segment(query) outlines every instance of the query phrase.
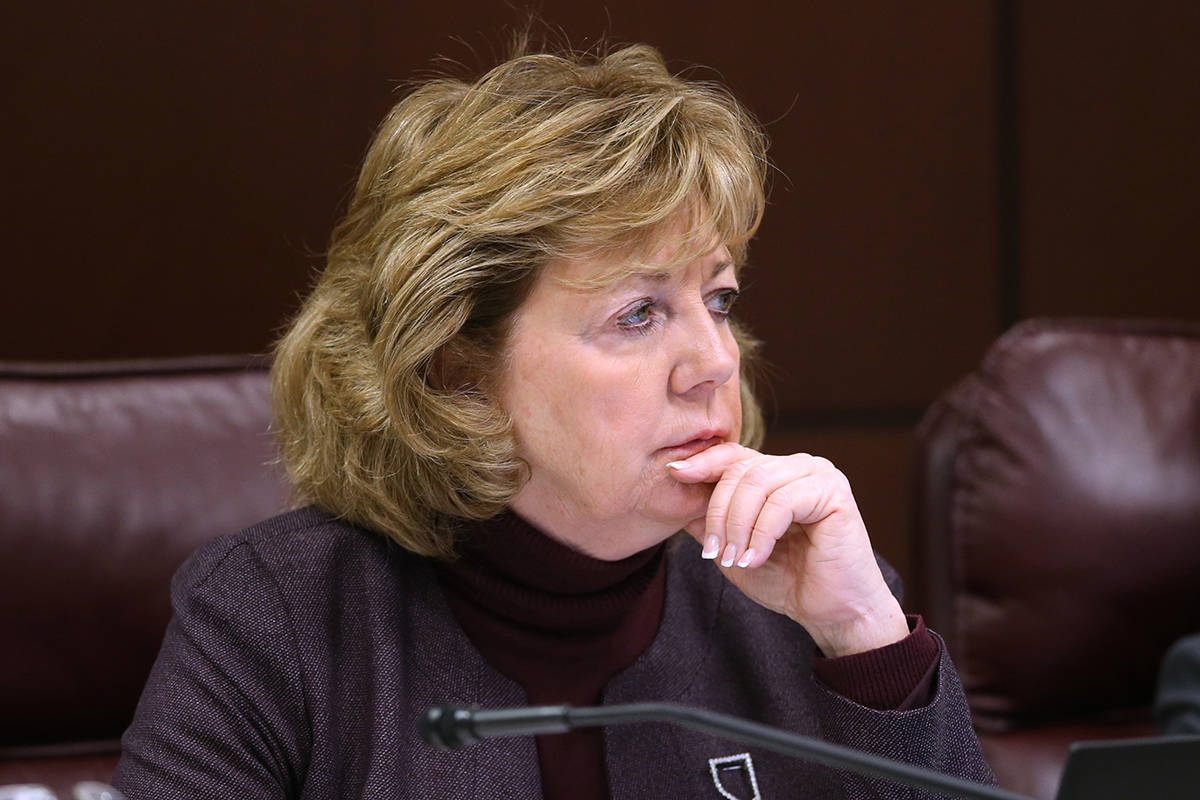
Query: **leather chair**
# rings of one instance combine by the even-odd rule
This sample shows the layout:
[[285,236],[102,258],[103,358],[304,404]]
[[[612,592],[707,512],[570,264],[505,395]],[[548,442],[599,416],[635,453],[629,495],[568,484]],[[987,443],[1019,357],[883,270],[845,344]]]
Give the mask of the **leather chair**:
[[1041,798],[1052,798],[1071,741],[1152,735],[1151,706],[1159,662],[1173,640],[1200,629],[1200,325],[1168,322],[1031,320],[1015,327],[992,347],[978,368],[930,408],[917,433],[914,544],[916,588],[930,625],[944,635],[963,680],[986,754],[1003,787]]
[[269,434],[268,377],[263,363],[224,357],[117,363],[50,365],[0,364],[0,648],[0,784],[43,784],[64,797],[77,780],[108,781],[119,755],[119,737],[129,722],[171,613],[168,595],[170,576],[193,549],[209,538],[244,527],[286,508],[287,492]]

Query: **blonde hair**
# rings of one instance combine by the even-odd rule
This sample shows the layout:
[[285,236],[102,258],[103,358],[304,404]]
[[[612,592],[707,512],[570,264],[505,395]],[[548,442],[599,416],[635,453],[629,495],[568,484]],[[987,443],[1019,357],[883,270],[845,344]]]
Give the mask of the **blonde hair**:
[[[510,322],[542,267],[553,260],[622,255],[628,271],[682,217],[687,229],[674,261],[685,261],[710,248],[715,235],[739,265],[763,214],[766,140],[756,120],[721,86],[672,77],[656,49],[640,44],[605,54],[529,54],[507,60],[473,83],[443,78],[424,83],[395,105],[374,136],[345,217],[334,230],[324,272],[276,349],[273,376],[274,423],[286,468],[299,496],[355,523],[385,533],[410,551],[452,558],[454,519],[486,519],[502,511],[525,478],[508,417],[487,389],[501,362]],[[764,424],[747,375],[756,343],[735,326],[742,354],[742,443],[758,444]],[[450,364],[469,364],[477,379],[464,385],[448,377]]]

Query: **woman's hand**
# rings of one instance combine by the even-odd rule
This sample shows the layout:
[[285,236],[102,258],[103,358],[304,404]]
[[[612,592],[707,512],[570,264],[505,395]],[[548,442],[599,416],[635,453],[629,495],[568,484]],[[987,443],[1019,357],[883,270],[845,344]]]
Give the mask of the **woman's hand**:
[[685,529],[701,543],[705,557],[716,559],[726,577],[758,604],[788,616],[805,627],[823,653],[831,657],[866,651],[898,641],[910,633],[901,608],[888,588],[874,558],[868,535],[845,476],[825,459],[808,455],[768,456],[734,443],[723,443],[669,466],[673,476],[682,483],[715,483],[705,517],[690,522]]

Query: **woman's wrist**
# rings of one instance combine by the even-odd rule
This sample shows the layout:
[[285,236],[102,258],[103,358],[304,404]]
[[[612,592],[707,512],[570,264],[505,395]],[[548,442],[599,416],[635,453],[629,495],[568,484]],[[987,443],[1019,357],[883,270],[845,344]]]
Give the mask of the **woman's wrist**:
[[868,608],[843,622],[821,624],[796,620],[803,624],[824,657],[833,658],[855,654],[884,647],[904,639],[910,633],[909,624],[898,601],[889,592],[889,599]]

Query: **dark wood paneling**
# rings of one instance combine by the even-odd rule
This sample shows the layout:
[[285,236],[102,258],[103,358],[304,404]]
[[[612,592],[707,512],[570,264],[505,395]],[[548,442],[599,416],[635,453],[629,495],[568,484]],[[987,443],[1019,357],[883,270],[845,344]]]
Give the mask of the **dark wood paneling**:
[[4,207],[6,303],[0,329],[0,358],[50,359],[147,356],[262,350],[309,277],[353,172],[373,121],[365,116],[358,15],[330,14],[316,3],[74,4],[69,14],[56,7],[26,4],[8,11],[0,46],[6,78],[5,107],[15,112],[1,134],[7,158]]
[[780,46],[780,76],[796,106],[771,128],[782,176],[776,178],[773,202],[757,249],[746,310],[755,329],[767,342],[766,356],[775,366],[779,408],[786,417],[834,409],[920,408],[974,363],[996,332],[991,16],[984,4],[874,5],[870,14],[856,14],[840,4],[824,4]]
[[1075,315],[1200,317],[1200,79],[1200,4],[1156,0],[1137,4],[1105,2],[1079,7],[1058,3],[1023,3],[1021,15],[1022,160],[1025,311],[1027,315]]

